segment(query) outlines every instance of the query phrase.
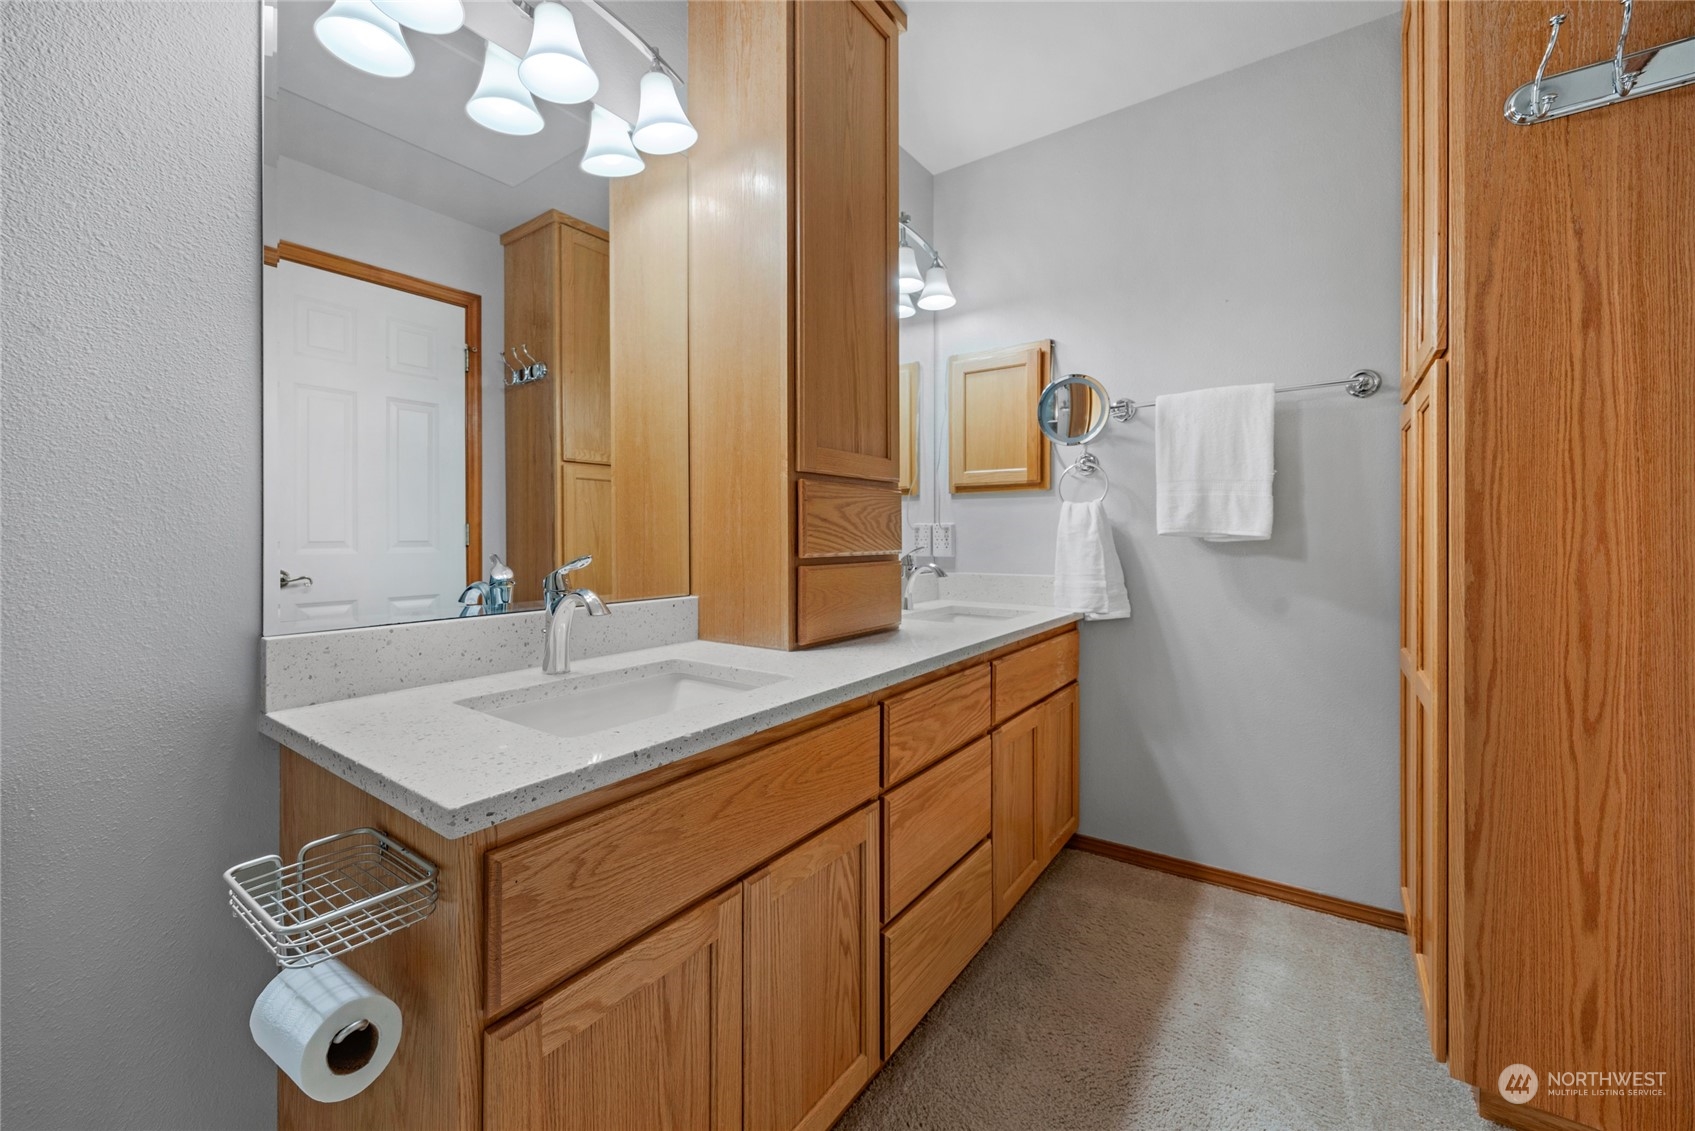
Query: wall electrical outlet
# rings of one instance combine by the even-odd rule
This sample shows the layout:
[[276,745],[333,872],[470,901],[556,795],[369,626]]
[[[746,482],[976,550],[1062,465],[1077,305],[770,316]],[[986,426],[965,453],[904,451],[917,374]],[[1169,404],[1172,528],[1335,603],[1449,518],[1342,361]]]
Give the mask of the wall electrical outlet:
[[914,533],[913,546],[913,553],[922,555],[931,553],[932,541],[932,524],[926,523],[913,523],[912,528]]
[[934,525],[930,541],[931,552],[935,557],[952,558],[955,554],[955,527],[953,523],[939,523]]

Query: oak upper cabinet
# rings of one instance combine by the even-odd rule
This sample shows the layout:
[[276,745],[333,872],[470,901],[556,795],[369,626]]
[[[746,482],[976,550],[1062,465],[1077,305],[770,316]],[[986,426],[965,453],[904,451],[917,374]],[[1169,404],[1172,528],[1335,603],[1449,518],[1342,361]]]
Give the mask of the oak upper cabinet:
[[1036,404],[1049,379],[1052,342],[1037,342],[951,357],[949,367],[950,489],[955,492],[1029,490],[1046,489],[1049,482],[1049,443],[1036,422]]
[[707,1131],[731,1131],[742,1126],[743,897],[738,887],[687,912],[581,974],[484,1036],[484,1131],[646,1131],[653,1128]]
[[605,231],[553,209],[501,235],[505,251],[505,341],[514,350],[522,348],[549,368],[545,379],[505,389],[507,561],[516,574],[515,600],[539,600],[543,575],[569,558],[592,553],[602,569],[601,596],[609,597],[611,531],[572,521],[582,511],[566,498],[583,474],[609,479],[611,462],[609,242]]
[[745,949],[744,1119],[746,1127],[772,1131],[829,1128],[880,1066],[879,854],[878,809],[874,804],[855,813],[800,845],[744,881]]
[[[690,153],[689,332],[692,576],[703,639],[791,649],[894,627],[899,623],[897,324],[894,311],[898,210],[897,43],[905,18],[897,5],[881,0],[731,1],[690,7],[690,113],[701,135]],[[827,485],[852,490],[853,501],[822,514],[810,505]],[[847,516],[895,515],[892,539],[885,523],[852,521],[821,532],[805,524]]]
[[1448,142],[1447,0],[1409,0],[1403,11],[1403,167],[1405,171],[1403,231],[1403,342],[1402,395],[1404,401],[1433,359],[1447,348],[1448,300],[1447,290]]

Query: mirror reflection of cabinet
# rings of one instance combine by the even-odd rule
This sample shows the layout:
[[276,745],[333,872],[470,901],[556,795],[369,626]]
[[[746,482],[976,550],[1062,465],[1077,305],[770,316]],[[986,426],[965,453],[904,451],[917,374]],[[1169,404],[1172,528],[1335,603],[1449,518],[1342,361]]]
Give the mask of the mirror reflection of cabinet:
[[898,439],[899,467],[898,488],[903,495],[912,495],[918,488],[918,418],[920,365],[916,362],[901,364],[899,371],[899,435]]
[[[573,580],[610,599],[614,568],[610,530],[611,445],[608,239],[607,232],[553,209],[501,235],[505,251],[505,336],[508,347],[524,347],[549,368],[545,379],[506,388],[507,560],[516,573],[515,601],[539,600],[543,575],[569,558],[591,553],[596,563]],[[606,484],[605,516],[591,499],[597,493],[584,484]]]
[[1036,407],[1049,378],[1052,342],[1044,340],[1011,347],[953,356],[949,364],[950,486],[953,492],[1045,490],[1049,483],[1049,444],[1038,425]]

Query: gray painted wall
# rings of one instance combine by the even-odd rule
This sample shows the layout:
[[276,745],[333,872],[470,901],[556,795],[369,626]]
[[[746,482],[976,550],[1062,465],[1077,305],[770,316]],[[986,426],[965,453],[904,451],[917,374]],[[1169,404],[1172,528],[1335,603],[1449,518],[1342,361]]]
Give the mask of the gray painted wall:
[[220,871],[276,847],[276,747],[256,735],[260,466],[257,4],[93,4],[10,2],[0,6],[4,114],[3,485],[3,804],[4,1088],[0,1119],[8,1127],[236,1128],[274,1126],[274,1071],[246,1034],[246,1014],[273,966],[224,906]]
[[[1115,396],[1139,398],[1215,385],[1338,379],[1363,366],[1396,380],[1399,336],[1399,54],[1397,18],[1389,17],[934,177],[935,230],[960,305],[937,317],[937,357],[1040,338],[1057,341],[1056,371],[1095,374]],[[1116,426],[1096,448],[1114,484],[1107,504],[1135,609],[1134,621],[1088,625],[1084,639],[1082,832],[1383,907],[1397,907],[1397,402],[1392,390],[1363,403],[1334,390],[1278,399],[1276,527],[1269,543],[1213,544],[1154,535],[1153,414]],[[1052,492],[944,497],[942,513],[956,524],[960,571],[1051,574],[1058,498]]]

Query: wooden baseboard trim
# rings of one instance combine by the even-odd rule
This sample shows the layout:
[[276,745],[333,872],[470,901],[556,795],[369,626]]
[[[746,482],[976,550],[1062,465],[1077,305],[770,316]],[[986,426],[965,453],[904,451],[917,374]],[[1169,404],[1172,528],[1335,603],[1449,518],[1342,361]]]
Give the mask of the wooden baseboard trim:
[[1406,933],[1403,913],[1335,897],[1101,839],[1078,834],[1069,839],[1068,847],[1130,864],[1248,893],[1380,928]]
[[1480,1088],[1477,1092],[1477,1106],[1479,1115],[1490,1122],[1518,1131],[1597,1131],[1586,1124],[1582,1124],[1528,1106],[1511,1103],[1492,1091]]

